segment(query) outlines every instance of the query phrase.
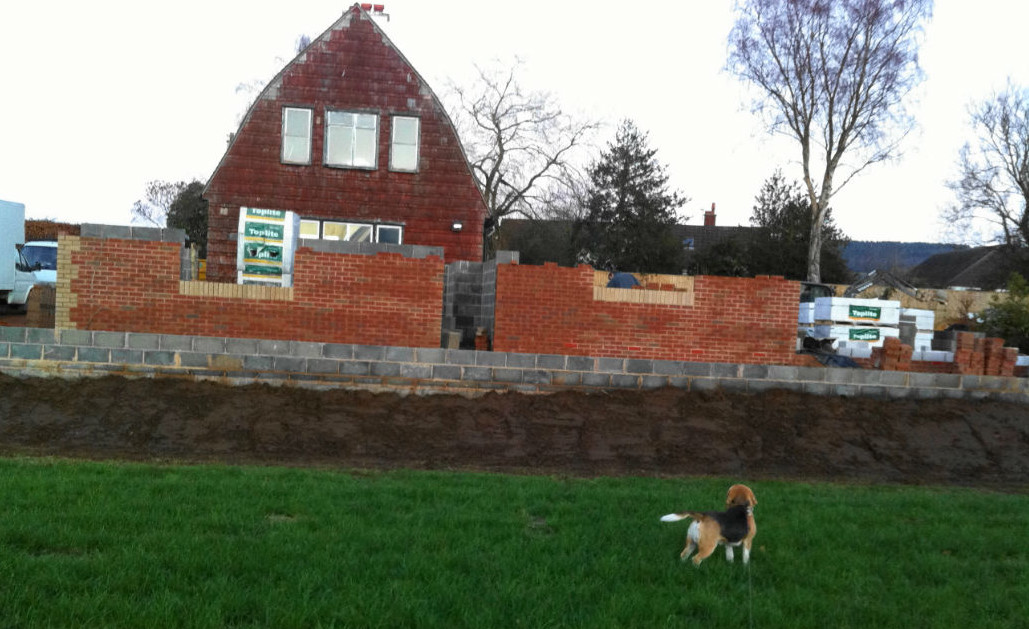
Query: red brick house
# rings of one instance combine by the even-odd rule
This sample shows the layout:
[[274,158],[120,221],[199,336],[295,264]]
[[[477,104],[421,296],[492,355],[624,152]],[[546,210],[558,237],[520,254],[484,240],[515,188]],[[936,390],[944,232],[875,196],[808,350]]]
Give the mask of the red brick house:
[[443,247],[446,260],[481,260],[482,229],[487,210],[451,120],[431,89],[360,5],[356,4],[272,79],[252,105],[203,192],[209,203],[207,275],[210,281],[233,282],[236,276],[236,236],[240,206],[294,211],[301,217],[300,238],[367,241]]

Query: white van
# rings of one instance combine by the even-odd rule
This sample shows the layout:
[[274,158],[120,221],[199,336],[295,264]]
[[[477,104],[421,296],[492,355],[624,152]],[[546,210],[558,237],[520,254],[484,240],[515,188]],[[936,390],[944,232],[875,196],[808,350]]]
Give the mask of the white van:
[[57,266],[57,251],[58,243],[54,241],[29,241],[22,248],[22,253],[30,268],[35,272],[37,283],[56,284]]

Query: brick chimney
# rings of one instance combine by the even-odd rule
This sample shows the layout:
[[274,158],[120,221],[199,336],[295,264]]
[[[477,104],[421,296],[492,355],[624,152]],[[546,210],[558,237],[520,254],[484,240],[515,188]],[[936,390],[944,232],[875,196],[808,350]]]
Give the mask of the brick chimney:
[[716,222],[715,208],[716,204],[712,202],[710,210],[705,212],[704,217],[704,227],[715,226]]

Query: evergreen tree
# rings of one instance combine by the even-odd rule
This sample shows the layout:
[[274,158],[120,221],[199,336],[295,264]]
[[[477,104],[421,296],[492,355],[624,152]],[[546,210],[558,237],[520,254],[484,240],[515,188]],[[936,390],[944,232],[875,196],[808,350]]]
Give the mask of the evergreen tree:
[[180,188],[177,194],[167,210],[167,226],[184,229],[189,243],[197,245],[199,258],[206,258],[206,254],[208,223],[208,202],[202,198],[204,184],[199,181],[195,180],[187,184],[179,184]]
[[[809,200],[798,182],[788,182],[778,169],[764,184],[756,199],[750,223],[759,229],[751,236],[747,266],[752,274],[782,275],[789,279],[803,279],[807,276],[808,260],[808,240],[810,236],[812,221]],[[821,232],[820,266],[823,282],[848,282],[849,272],[842,254],[848,240],[834,222],[831,208],[826,210]]]
[[668,179],[664,166],[655,159],[656,149],[649,148],[646,133],[640,131],[632,121],[624,120],[618,128],[615,139],[588,172],[590,183],[587,197],[585,218],[576,225],[575,243],[580,261],[591,263],[594,267],[651,273],[681,273],[684,265],[683,249],[670,228],[676,223],[677,212],[688,200],[677,192],[668,190]]

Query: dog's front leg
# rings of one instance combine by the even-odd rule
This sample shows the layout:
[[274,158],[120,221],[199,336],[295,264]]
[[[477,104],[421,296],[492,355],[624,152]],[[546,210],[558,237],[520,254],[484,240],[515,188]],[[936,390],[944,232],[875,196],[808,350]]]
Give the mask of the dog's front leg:
[[734,562],[734,551],[731,545],[726,544],[725,549],[726,560],[729,562]]

